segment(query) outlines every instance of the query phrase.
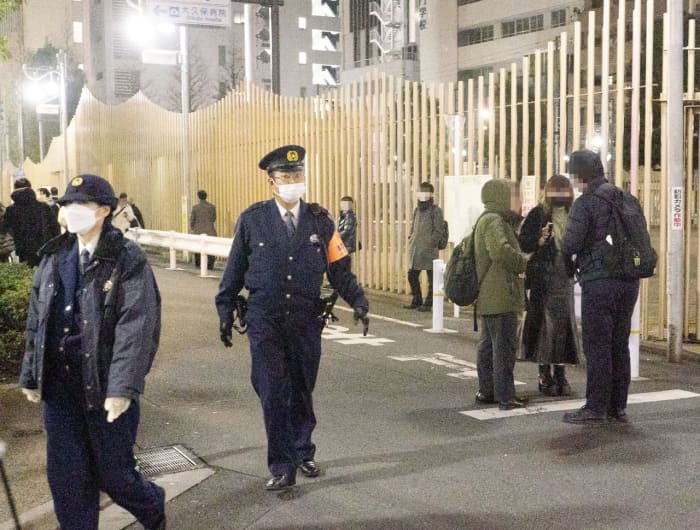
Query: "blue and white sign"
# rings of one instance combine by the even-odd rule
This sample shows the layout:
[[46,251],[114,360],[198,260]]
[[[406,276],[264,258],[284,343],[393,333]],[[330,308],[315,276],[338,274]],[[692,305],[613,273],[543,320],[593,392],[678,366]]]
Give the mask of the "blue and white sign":
[[231,2],[226,0],[195,0],[191,1],[185,0],[146,0],[146,12],[160,22],[166,22],[175,24],[227,27],[231,25]]

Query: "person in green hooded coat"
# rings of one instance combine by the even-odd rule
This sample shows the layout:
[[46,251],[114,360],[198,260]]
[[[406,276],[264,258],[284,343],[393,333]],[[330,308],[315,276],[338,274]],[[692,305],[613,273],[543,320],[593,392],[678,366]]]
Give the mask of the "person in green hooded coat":
[[523,277],[528,261],[527,255],[521,252],[516,234],[516,230],[522,218],[519,184],[505,179],[494,179],[485,183],[481,191],[481,199],[486,209],[477,222],[475,233],[475,261],[480,287],[477,310],[481,318],[481,335],[477,350],[477,367],[479,387],[476,397],[477,403],[498,403],[501,410],[524,407],[524,403],[516,398],[513,374],[516,357],[518,320],[524,308],[524,282]]

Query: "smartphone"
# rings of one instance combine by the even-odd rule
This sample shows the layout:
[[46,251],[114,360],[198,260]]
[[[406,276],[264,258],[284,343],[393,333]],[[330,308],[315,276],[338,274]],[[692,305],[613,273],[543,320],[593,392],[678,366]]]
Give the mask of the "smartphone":
[[552,222],[548,222],[546,226],[547,228],[547,230],[550,235],[552,234],[553,224]]

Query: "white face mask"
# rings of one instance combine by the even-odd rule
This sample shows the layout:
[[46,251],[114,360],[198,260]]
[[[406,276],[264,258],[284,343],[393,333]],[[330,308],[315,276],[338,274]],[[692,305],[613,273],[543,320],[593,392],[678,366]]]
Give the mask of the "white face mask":
[[430,200],[432,197],[432,193],[428,192],[417,192],[417,195],[418,201],[424,202]]
[[352,203],[349,201],[341,201],[340,203],[340,207],[341,211],[346,212],[350,210],[351,208]]
[[96,216],[96,210],[82,204],[73,203],[63,207],[63,213],[66,223],[68,231],[77,234],[82,235],[90,231],[96,224],[98,220]]
[[277,194],[282,200],[288,203],[296,203],[306,191],[306,184],[302,182],[298,183],[288,184],[282,184],[278,185],[278,189]]

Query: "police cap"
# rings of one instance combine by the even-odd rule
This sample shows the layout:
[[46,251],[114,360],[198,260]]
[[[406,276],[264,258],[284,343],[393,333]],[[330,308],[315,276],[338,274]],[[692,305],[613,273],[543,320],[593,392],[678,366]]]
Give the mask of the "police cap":
[[293,171],[303,169],[304,165],[305,149],[297,145],[287,145],[278,148],[265,155],[259,162],[259,168],[268,172],[277,171]]
[[105,205],[109,206],[113,209],[116,207],[117,201],[113,188],[107,180],[99,176],[91,174],[81,174],[71,180],[64,195],[56,201],[60,204],[64,204],[68,202],[94,202],[100,205]]
[[569,173],[578,177],[585,181],[591,180],[595,178],[604,176],[604,169],[599,155],[593,151],[587,150],[579,150],[574,152],[569,156],[568,167]]

